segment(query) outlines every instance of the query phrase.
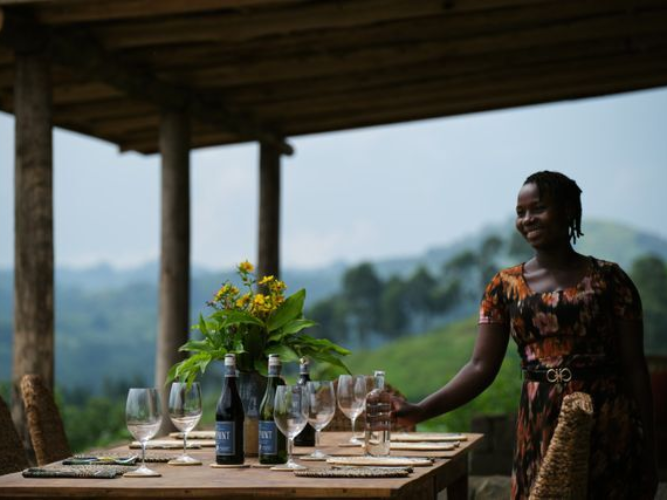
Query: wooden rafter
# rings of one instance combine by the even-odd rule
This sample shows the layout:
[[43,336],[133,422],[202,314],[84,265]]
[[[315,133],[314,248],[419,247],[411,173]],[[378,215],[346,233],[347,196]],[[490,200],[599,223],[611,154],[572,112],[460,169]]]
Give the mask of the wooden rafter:
[[129,96],[150,102],[161,108],[176,110],[187,110],[193,118],[203,121],[278,147],[283,154],[293,154],[293,148],[258,124],[255,118],[248,113],[230,113],[224,102],[210,98],[203,99],[190,89],[174,86],[159,80],[150,74],[135,68],[128,67],[118,58],[106,52],[92,39],[84,35],[68,36],[48,30],[30,21],[5,14],[3,28],[0,32],[0,42],[18,51],[31,51],[43,47],[48,47],[54,63],[72,68],[94,80],[101,81],[119,89]]

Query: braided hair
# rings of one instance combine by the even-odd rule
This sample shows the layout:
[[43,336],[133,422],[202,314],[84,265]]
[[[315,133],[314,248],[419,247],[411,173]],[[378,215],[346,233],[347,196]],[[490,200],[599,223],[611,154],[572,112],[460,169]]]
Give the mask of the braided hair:
[[540,171],[531,175],[525,180],[524,185],[532,183],[536,185],[541,196],[549,195],[553,200],[563,208],[568,207],[574,210],[568,221],[569,236],[573,244],[576,243],[576,239],[584,235],[581,230],[581,219],[582,215],[581,196],[582,191],[574,180],[569,178],[562,173],[550,171]]

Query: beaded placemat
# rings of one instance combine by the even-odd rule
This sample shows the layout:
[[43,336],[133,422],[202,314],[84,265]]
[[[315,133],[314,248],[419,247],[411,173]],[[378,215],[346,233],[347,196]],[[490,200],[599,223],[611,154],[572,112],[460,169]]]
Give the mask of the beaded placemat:
[[65,466],[61,465],[53,465],[41,467],[32,467],[27,469],[22,472],[23,477],[30,478],[79,478],[102,479],[112,479],[123,475],[124,473],[135,469],[137,467],[131,466],[103,465],[69,465]]
[[341,468],[331,467],[323,467],[319,468],[310,468],[306,470],[296,471],[293,473],[299,477],[334,478],[388,478],[407,477],[410,473],[409,469],[399,468],[371,467],[345,467]]

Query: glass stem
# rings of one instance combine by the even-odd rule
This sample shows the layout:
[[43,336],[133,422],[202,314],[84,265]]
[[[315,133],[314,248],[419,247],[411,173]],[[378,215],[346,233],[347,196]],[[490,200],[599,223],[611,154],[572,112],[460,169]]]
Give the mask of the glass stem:
[[320,446],[320,432],[322,432],[318,429],[316,430],[315,439],[315,452],[317,452],[319,450]]
[[187,455],[187,437],[188,431],[184,432],[184,443],[183,454],[184,456]]
[[355,425],[356,421],[356,417],[352,417],[354,418],[351,418],[352,438],[354,439],[356,438]]
[[293,459],[292,461],[293,444],[294,438],[288,438],[288,463],[292,463]]
[[147,444],[145,440],[143,440],[141,441],[142,449],[142,467],[145,467],[145,460],[146,444]]

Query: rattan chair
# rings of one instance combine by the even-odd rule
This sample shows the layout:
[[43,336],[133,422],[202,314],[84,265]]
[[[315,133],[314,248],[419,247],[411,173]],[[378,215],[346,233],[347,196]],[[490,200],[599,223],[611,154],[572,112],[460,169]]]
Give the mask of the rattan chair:
[[0,396],[0,475],[7,474],[23,470],[29,466],[29,464],[20,438],[13,423],[9,409],[4,400]]
[[[351,420],[343,414],[340,408],[336,407],[336,411],[332,420],[322,431],[344,431],[351,432]],[[355,427],[355,431],[358,433],[363,431],[365,414],[363,412],[357,419]],[[391,395],[399,397],[405,397],[399,390],[387,383],[385,383],[385,388]],[[416,430],[415,426],[407,427],[402,427],[392,428],[392,431],[409,432],[413,432]],[[367,385],[369,389],[372,387],[372,377],[367,377]],[[334,391],[337,391],[338,380],[334,380]]]
[[38,465],[43,465],[64,459],[72,455],[65,432],[61,417],[52,393],[46,386],[41,378],[36,375],[25,375],[21,381],[21,392],[24,403],[29,432]]
[[560,499],[565,500],[583,500],[587,498],[587,490],[590,447],[590,438],[593,421],[593,404],[589,395],[581,392],[575,392],[564,397],[556,428],[539,472],[533,489],[530,494],[530,500]]

